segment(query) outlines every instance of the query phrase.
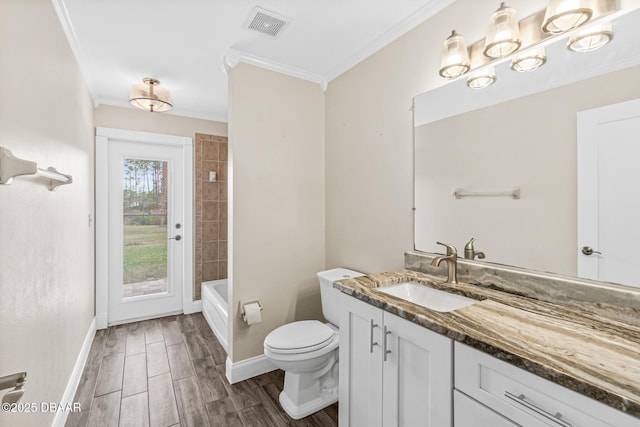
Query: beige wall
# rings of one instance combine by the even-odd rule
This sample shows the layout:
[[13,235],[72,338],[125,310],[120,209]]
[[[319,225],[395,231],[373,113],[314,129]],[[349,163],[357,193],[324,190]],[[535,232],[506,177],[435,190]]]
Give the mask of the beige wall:
[[[262,354],[264,337],[276,327],[295,320],[322,318],[317,274],[325,265],[324,182],[324,95],[319,85],[241,63],[230,72],[229,101],[229,171],[231,178],[229,201],[233,211],[229,216],[230,276],[230,356],[234,362]],[[264,306],[262,323],[249,326],[239,319],[239,300],[260,298]]]
[[[18,178],[10,185],[0,186],[0,376],[20,371],[28,371],[26,390],[21,402],[60,402],[82,344],[94,315],[94,231],[88,215],[93,216],[93,170],[94,154],[93,105],[83,79],[50,1],[46,0],[3,0],[0,23],[0,145],[12,150],[17,157],[35,161],[42,167],[52,166],[73,176],[73,183],[50,193],[43,179],[26,177]],[[0,411],[0,426],[50,426],[54,413],[11,414]]]
[[[498,7],[498,2],[486,0],[459,0],[437,15],[379,51],[331,82],[326,94],[326,188],[327,268],[345,266],[366,272],[376,272],[403,267],[403,252],[413,248],[413,133],[412,98],[416,95],[446,83],[437,73],[443,41],[455,27],[471,43],[482,38],[490,15]],[[531,11],[543,9],[547,3],[543,0],[514,0],[508,4],[526,16]]]
[[[434,244],[436,240],[451,242],[460,249],[470,237],[477,237],[476,249],[484,251],[489,261],[570,275],[577,275],[577,112],[640,97],[640,67],[635,67],[442,120],[416,128],[416,174],[417,196],[416,247],[425,251],[443,251]],[[506,198],[487,198],[455,200],[451,195],[454,188],[463,187],[477,191],[507,190],[515,185],[522,187],[522,199],[517,201]]]
[[215,135],[222,136],[227,136],[227,124],[222,122],[199,119],[169,114],[157,113],[152,113],[133,108],[127,108],[104,105],[100,105],[95,110],[95,125],[98,127],[104,127],[156,133],[189,137],[194,138],[196,133]]

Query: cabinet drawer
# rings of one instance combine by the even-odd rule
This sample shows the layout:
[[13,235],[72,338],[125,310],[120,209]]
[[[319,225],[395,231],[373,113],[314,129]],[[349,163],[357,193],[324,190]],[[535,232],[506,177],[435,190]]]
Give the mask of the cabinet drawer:
[[517,423],[527,426],[583,427],[640,427],[640,420],[585,396],[572,391],[465,345],[456,342],[454,350],[455,376],[455,388]]
[[476,427],[480,426],[503,427],[517,427],[519,426],[499,414],[456,390],[454,392],[454,427]]

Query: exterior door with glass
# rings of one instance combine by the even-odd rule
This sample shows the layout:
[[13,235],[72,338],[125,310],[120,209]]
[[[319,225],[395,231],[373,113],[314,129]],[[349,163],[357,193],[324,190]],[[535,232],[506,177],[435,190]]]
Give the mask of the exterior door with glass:
[[[125,138],[109,138],[106,149],[106,177],[98,177],[97,181],[106,180],[106,204],[106,237],[105,253],[107,260],[105,267],[106,279],[107,325],[116,324],[183,312],[185,245],[192,245],[189,236],[190,224],[184,224],[188,217],[185,212],[185,152],[183,144],[171,144],[161,138],[155,144],[152,138],[147,141],[130,140]],[[101,239],[98,234],[97,239],[99,245]]]

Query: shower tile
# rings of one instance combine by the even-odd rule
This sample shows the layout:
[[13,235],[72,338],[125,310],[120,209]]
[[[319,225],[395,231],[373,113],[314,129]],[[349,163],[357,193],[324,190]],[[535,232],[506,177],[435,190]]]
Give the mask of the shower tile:
[[227,229],[228,228],[226,219],[225,221],[218,221],[219,227],[218,235],[220,240],[228,240],[227,237],[228,233]]
[[201,216],[202,214],[202,205],[201,198],[200,196],[196,194],[195,209],[195,210],[194,214],[197,216]]
[[219,160],[222,161],[227,161],[228,157],[228,145],[225,141],[224,143],[221,143],[219,147]]
[[218,202],[213,202],[209,201],[207,202],[203,202],[203,219],[209,221],[217,220],[218,218]]
[[228,197],[228,184],[221,182],[222,183],[218,183],[218,200],[221,201],[227,201]]
[[218,205],[218,219],[226,221],[227,219],[227,202],[220,202]]
[[203,262],[214,261],[219,259],[218,252],[218,242],[204,242],[203,247],[202,258]]
[[219,241],[218,242],[218,259],[221,260],[227,260],[227,241],[225,240],[221,240]]
[[194,255],[195,260],[201,262],[202,260],[202,245],[200,244],[198,244],[195,246]]
[[218,166],[220,170],[218,172],[218,180],[224,182],[228,181],[227,174],[228,176],[228,167],[227,162],[218,162]]
[[219,226],[219,221],[204,221],[202,227],[202,238],[204,242],[218,241],[219,236],[219,232],[218,234]]
[[222,261],[218,261],[218,279],[226,279],[228,276],[228,270],[227,272],[228,265],[226,260]]
[[218,151],[219,143],[212,141],[203,141],[203,147],[202,151],[203,153],[202,158],[206,161],[217,161],[219,158]]
[[218,262],[216,261],[212,261],[210,262],[204,262],[202,263],[203,267],[203,272],[202,281],[204,281],[217,280],[218,270]]
[[218,199],[218,187],[219,183],[215,182],[210,182],[206,181],[208,182],[203,182],[203,191],[202,195],[204,201],[217,201]]

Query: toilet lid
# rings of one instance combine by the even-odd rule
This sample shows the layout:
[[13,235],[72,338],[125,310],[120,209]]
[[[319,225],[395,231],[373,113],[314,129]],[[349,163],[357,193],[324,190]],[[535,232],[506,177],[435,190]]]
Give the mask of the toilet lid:
[[306,352],[316,350],[329,344],[337,333],[331,328],[324,324],[316,320],[310,320],[308,321],[299,321],[284,325],[270,332],[265,339],[264,344],[268,348],[277,352]]

